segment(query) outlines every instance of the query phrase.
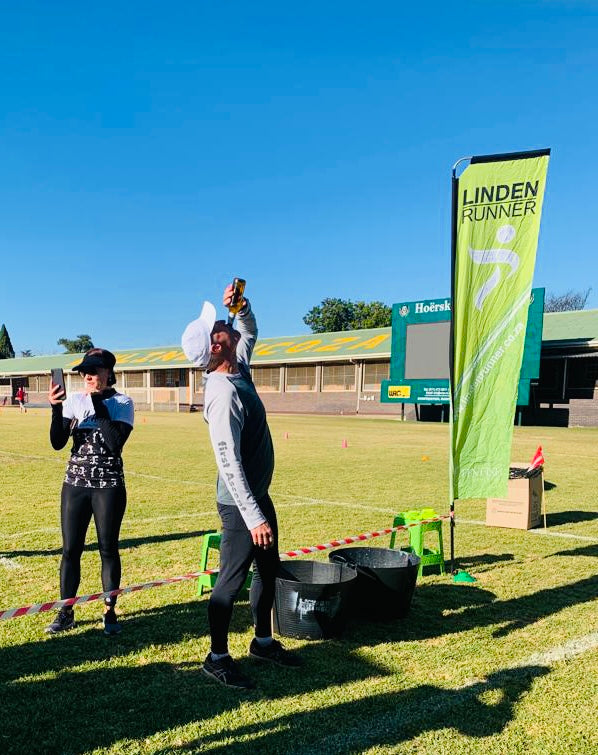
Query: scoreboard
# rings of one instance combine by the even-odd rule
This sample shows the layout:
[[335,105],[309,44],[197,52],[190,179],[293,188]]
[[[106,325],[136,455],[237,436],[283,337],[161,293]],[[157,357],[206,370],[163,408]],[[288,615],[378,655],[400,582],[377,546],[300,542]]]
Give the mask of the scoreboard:
[[[446,404],[450,403],[449,384],[449,364],[451,301],[447,298],[393,304],[390,379],[381,383],[381,403]],[[517,405],[521,406],[529,404],[530,382],[539,379],[545,289],[539,288],[531,291],[521,371],[519,379]]]

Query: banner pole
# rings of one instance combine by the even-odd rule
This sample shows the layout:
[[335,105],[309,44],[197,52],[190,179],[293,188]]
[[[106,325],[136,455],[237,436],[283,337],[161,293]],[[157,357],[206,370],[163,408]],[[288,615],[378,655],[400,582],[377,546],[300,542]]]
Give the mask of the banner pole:
[[456,313],[455,280],[455,272],[457,241],[458,209],[458,196],[459,180],[457,176],[457,168],[460,163],[471,159],[469,156],[460,159],[453,165],[452,172],[451,237],[451,311],[449,345],[449,435],[450,439],[449,460],[449,493],[450,515],[450,568],[451,574],[456,574],[455,555],[455,517],[453,440],[454,420],[454,325]]

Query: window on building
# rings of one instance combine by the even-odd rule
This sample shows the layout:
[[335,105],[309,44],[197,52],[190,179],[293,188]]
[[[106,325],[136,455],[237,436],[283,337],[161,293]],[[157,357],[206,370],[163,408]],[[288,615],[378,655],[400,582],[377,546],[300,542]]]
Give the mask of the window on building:
[[350,364],[328,365],[323,365],[322,370],[322,391],[332,391],[336,392],[347,391],[354,391],[356,386],[356,364]]
[[378,362],[364,363],[363,368],[362,391],[380,391],[382,381],[389,378],[390,370],[390,364],[389,360],[384,362]]
[[168,381],[168,377],[167,373],[172,373],[172,370],[152,370],[150,374],[151,376],[151,387],[166,387],[170,385]]
[[146,373],[143,371],[134,371],[130,372],[124,372],[124,384],[126,388],[142,388],[146,387]]
[[166,369],[164,370],[154,370],[151,374],[151,385],[154,387],[166,387],[170,388],[186,386],[188,382],[187,370],[183,369]]
[[194,391],[197,393],[203,393],[203,387],[204,371],[199,369],[193,369],[193,373]]
[[50,388],[50,375],[39,375],[38,378],[38,386],[37,390],[40,392],[48,392]]
[[575,389],[588,389],[592,390],[596,388],[598,383],[598,357],[592,358],[574,358],[568,360],[568,387]]
[[313,366],[291,367],[287,367],[286,378],[286,388],[287,392],[315,391],[316,387],[316,368],[314,364]]
[[252,378],[255,385],[258,390],[264,392],[276,392],[280,391],[280,367],[260,367],[252,369]]
[[82,376],[78,373],[72,373],[70,376],[70,391],[82,391],[84,388],[84,380]]
[[539,390],[543,392],[558,392],[562,391],[564,366],[564,359],[542,359],[540,366]]

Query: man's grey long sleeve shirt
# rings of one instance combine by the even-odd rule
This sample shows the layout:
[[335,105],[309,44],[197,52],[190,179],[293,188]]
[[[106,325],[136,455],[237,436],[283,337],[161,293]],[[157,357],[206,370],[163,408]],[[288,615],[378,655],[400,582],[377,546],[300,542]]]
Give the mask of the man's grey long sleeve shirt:
[[249,530],[267,521],[256,502],[267,493],[272,477],[274,466],[274,452],[265,410],[251,379],[249,365],[258,332],[255,318],[248,301],[246,307],[237,315],[236,328],[241,335],[237,348],[238,373],[231,374],[216,372],[207,373],[204,385],[204,417],[207,422],[218,468],[217,501],[223,505],[236,505]]

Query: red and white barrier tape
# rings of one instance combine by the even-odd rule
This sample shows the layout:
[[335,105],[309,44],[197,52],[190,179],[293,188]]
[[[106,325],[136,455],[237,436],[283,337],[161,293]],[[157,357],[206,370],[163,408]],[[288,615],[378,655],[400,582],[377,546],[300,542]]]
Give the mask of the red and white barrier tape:
[[[218,569],[211,569],[182,575],[175,577],[152,581],[105,592],[19,607],[0,611],[0,621],[49,611],[66,606],[73,606],[142,590],[195,579],[202,575],[218,573]],[[281,559],[288,559],[307,554],[326,550],[355,542],[364,541],[389,534],[423,524],[449,519],[452,515],[448,514],[403,525],[330,541],[329,543],[299,548],[285,553],[280,553]]]

